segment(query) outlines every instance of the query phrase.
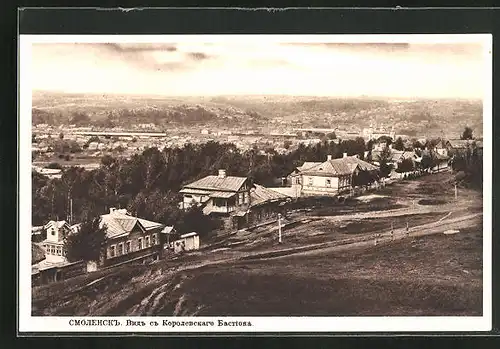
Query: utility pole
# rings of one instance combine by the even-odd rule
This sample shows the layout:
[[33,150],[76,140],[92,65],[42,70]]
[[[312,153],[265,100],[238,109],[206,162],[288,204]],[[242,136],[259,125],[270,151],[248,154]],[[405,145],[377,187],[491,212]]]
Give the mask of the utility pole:
[[73,216],[73,211],[72,198],[70,198],[70,218],[69,222],[70,220],[69,224],[71,225],[73,221],[72,222]]
[[458,194],[457,185],[455,182],[454,189],[455,195],[455,199],[459,198],[458,197]]
[[391,222],[391,241],[394,241],[394,233],[393,222]]
[[406,225],[406,235],[408,238],[409,234],[409,224],[407,220]]
[[279,239],[279,243],[282,243],[282,236],[281,219],[281,215],[279,212],[278,217],[278,227]]

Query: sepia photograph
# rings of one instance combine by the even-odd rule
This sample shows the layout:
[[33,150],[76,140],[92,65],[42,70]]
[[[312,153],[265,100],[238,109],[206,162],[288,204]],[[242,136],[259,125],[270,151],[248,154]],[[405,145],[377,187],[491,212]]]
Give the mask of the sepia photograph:
[[[287,321],[314,318],[302,329],[384,329],[384,322],[373,324],[379,316],[397,326],[409,318],[435,329],[468,319],[482,320],[491,317],[491,202],[482,192],[491,193],[491,35],[267,35],[55,36],[21,36],[21,208],[19,245],[20,309],[27,322],[38,322],[37,330],[59,318],[68,330],[88,331],[87,319],[101,319],[97,326],[116,321],[108,330],[147,327],[156,322],[185,332],[184,319],[198,331],[225,330],[274,330]],[[31,257],[29,252],[28,229],[31,229]]]

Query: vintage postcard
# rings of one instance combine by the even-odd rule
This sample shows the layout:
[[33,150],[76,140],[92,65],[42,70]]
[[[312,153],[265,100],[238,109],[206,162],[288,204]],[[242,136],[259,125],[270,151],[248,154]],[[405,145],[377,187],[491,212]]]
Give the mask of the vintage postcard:
[[347,332],[484,331],[491,330],[492,36],[482,35],[194,35],[114,36],[20,35],[19,332],[198,332]]

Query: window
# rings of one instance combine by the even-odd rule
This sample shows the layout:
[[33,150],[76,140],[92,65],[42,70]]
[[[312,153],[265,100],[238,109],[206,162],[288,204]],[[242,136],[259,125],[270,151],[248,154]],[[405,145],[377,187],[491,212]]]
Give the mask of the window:
[[139,250],[143,248],[143,245],[142,238],[139,238],[138,241],[138,248]]
[[125,253],[130,253],[131,251],[131,241],[127,241],[125,245]]
[[331,179],[326,179],[326,186],[329,187],[331,186]]
[[311,186],[313,185],[313,178],[312,177],[308,177],[308,185]]
[[145,241],[146,247],[145,245],[146,249],[148,247],[150,247],[150,237],[148,236],[146,236]]
[[55,231],[52,227],[51,231],[51,235],[53,235],[54,237],[55,233]]
[[123,243],[119,243],[118,246],[117,254],[118,256],[123,254]]
[[157,244],[156,234],[152,234],[152,241],[151,243],[154,247],[154,245],[158,245]]
[[221,207],[225,207],[226,205],[226,204],[225,200],[219,198],[215,198],[214,201],[214,206]]
[[111,258],[115,257],[115,245],[111,245],[113,246],[110,246],[109,253],[109,257]]
[[62,251],[61,247],[57,247],[57,255],[60,256],[62,255]]

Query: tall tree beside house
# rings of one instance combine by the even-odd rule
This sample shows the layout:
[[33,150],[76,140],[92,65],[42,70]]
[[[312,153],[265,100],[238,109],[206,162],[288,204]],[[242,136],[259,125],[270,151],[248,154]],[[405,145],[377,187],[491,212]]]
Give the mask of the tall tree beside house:
[[393,141],[392,137],[386,136],[382,136],[378,138],[378,141],[381,142],[385,142],[387,146],[388,146],[393,143]]
[[196,206],[193,206],[184,213],[182,217],[178,222],[176,226],[176,231],[182,234],[185,233],[197,232],[202,237],[211,231],[218,228],[219,226],[218,222],[210,217],[203,214],[202,209]]
[[399,165],[396,171],[400,173],[411,172],[415,170],[415,167],[413,161],[410,159],[403,159]]
[[65,249],[67,253],[66,258],[71,262],[82,261],[99,261],[105,250],[107,237],[106,236],[106,225],[100,226],[101,218],[90,218],[82,222],[77,232],[67,235],[64,241]]
[[371,139],[366,143],[366,150],[371,151],[373,149],[374,141],[375,140]]
[[423,149],[424,147],[424,146],[419,140],[413,139],[412,142],[412,147],[414,150],[417,149]]
[[326,137],[330,140],[335,140],[337,137],[335,133],[336,132],[331,132],[327,134],[326,133]]
[[353,186],[357,187],[362,186],[360,187],[365,187],[371,184],[376,179],[374,175],[373,175],[368,171],[359,171],[357,174],[353,175],[352,181],[353,185]]
[[461,139],[464,140],[469,140],[473,139],[473,132],[472,128],[471,128],[467,126],[464,130],[461,136]]
[[392,158],[392,154],[390,149],[386,146],[381,152],[378,160],[380,168],[380,173],[381,177],[388,177],[393,168],[390,162]]
[[433,167],[435,161],[431,153],[424,153],[422,156],[420,163],[420,168],[423,170],[428,170]]
[[401,151],[403,151],[405,147],[404,144],[404,143],[401,137],[398,137],[395,142],[393,146],[394,149]]

